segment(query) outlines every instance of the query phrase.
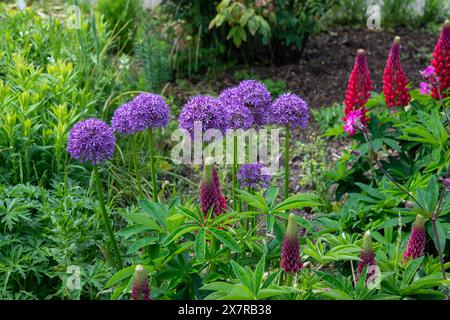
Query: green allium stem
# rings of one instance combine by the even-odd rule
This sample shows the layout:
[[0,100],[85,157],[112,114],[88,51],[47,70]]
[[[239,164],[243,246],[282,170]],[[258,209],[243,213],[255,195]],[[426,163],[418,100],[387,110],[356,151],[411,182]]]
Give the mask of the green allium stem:
[[233,197],[233,207],[234,211],[238,211],[238,207],[237,192],[237,181],[238,161],[238,146],[237,135],[235,134],[233,138],[233,160],[232,177],[232,181],[233,191],[232,189]]
[[290,127],[286,125],[285,134],[285,172],[284,181],[285,197],[286,200],[289,196],[289,159],[290,155],[289,151],[290,141]]
[[113,232],[112,227],[111,221],[107,213],[105,204],[103,196],[103,192],[99,175],[97,166],[94,166],[93,173],[94,171],[94,176],[96,183],[97,190],[100,206],[102,216],[105,228],[109,236],[111,244],[113,248],[114,253],[116,262],[115,261],[115,266],[117,270],[122,269],[122,260],[120,254],[115,237]]
[[133,136],[131,140],[132,148],[132,155],[134,168],[135,172],[136,182],[138,187],[139,197],[141,200],[143,197],[143,192],[140,178],[139,171],[138,161],[137,156],[136,149],[136,136]]
[[150,145],[149,143],[150,151],[150,164],[151,174],[152,188],[153,200],[158,203],[158,189],[156,175],[156,171],[154,155],[154,137],[153,130],[151,127],[149,130]]

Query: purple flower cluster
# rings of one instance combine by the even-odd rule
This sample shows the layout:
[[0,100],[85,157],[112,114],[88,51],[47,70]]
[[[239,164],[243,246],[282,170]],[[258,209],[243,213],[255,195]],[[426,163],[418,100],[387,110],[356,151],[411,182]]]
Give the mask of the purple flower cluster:
[[223,90],[220,94],[219,99],[225,107],[230,116],[229,121],[228,128],[236,130],[239,129],[245,130],[249,129],[253,126],[254,122],[254,118],[252,112],[246,105],[242,97],[239,93],[238,87],[233,87]]
[[275,123],[281,126],[300,127],[304,128],[307,126],[309,118],[309,109],[307,103],[297,95],[291,93],[287,93],[279,96],[272,105],[272,115]]
[[193,135],[195,122],[200,122],[202,126],[202,131],[205,131],[209,129],[217,129],[223,132],[228,128],[230,116],[223,104],[220,100],[209,96],[195,96],[190,99],[183,107],[179,117],[180,127],[186,130]]
[[291,213],[288,219],[288,224],[286,230],[285,238],[283,242],[281,255],[281,259],[280,264],[284,271],[288,273],[296,273],[303,268],[303,263],[302,265],[300,254],[298,229],[297,224],[295,220],[295,215]]
[[245,164],[240,167],[237,174],[237,178],[242,188],[249,187],[249,188],[258,189],[267,188],[270,184],[271,176],[263,173],[264,165],[261,163],[252,163],[250,164]]
[[115,148],[115,139],[113,131],[107,124],[100,120],[95,118],[88,119],[78,122],[70,131],[68,139],[67,150],[73,159],[77,159],[81,162],[91,161],[94,165],[112,158]]
[[254,124],[257,126],[267,125],[272,123],[272,117],[270,112],[271,106],[272,101],[270,93],[267,89],[264,84],[255,80],[245,80],[240,82],[236,89],[239,95],[244,102],[247,107],[251,110],[254,120]]
[[112,119],[112,126],[115,131],[122,134],[133,134],[144,130],[148,128],[159,128],[167,126],[170,118],[170,112],[169,107],[163,98],[157,94],[149,93],[142,93],[137,96],[131,101],[116,109]]

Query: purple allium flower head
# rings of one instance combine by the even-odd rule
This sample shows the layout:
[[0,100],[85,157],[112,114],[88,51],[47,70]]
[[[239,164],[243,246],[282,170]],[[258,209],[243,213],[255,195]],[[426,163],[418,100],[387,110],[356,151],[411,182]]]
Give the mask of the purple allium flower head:
[[255,189],[259,189],[266,188],[270,185],[271,176],[263,173],[264,165],[261,163],[252,163],[250,164],[243,164],[239,169],[237,174],[237,178],[242,188],[247,187]]
[[303,266],[300,256],[299,251],[299,246],[298,229],[297,224],[295,220],[295,214],[291,213],[288,219],[288,224],[286,230],[285,238],[283,243],[281,256],[281,260],[280,264],[283,268],[285,272],[290,273],[295,273],[299,271]]
[[[372,247],[372,241],[370,231],[367,231],[364,236],[363,238],[363,242],[362,249],[360,253],[360,260],[358,266],[356,278],[357,281],[361,275],[365,267],[376,266],[375,253]],[[367,283],[367,279],[375,274],[375,270],[368,270],[366,274],[366,281]]]
[[131,292],[131,300],[151,300],[150,293],[150,289],[147,277],[148,277],[147,271],[145,269],[142,265],[137,265],[135,269],[134,278],[132,287]]
[[136,115],[133,111],[132,105],[130,103],[126,103],[119,107],[115,110],[111,121],[111,125],[114,131],[123,134],[133,134],[139,131],[140,122]]
[[254,122],[254,118],[250,108],[247,107],[243,99],[242,95],[240,95],[238,87],[231,87],[233,88],[228,88],[222,91],[219,96],[219,99],[227,109],[230,117],[228,128],[233,130],[239,129],[246,130],[252,127]]
[[112,158],[115,148],[115,139],[113,131],[107,124],[100,120],[95,118],[88,119],[78,122],[70,131],[67,144],[67,150],[72,158],[84,162],[91,161],[94,165]]
[[141,93],[129,102],[131,110],[128,120],[135,131],[143,131],[148,128],[159,128],[167,126],[170,118],[170,112],[169,107],[165,101],[164,98],[156,94],[150,93]]
[[287,93],[279,96],[276,100],[272,105],[272,115],[275,123],[281,126],[300,127],[304,128],[307,126],[309,118],[309,109],[307,103],[297,95],[291,93]]
[[267,89],[265,85],[255,80],[243,80],[237,87],[237,93],[243,100],[246,106],[251,110],[254,120],[254,125],[259,126],[269,124],[273,121],[270,113],[271,103],[272,101],[270,93]]
[[208,96],[194,96],[184,105],[179,117],[180,127],[188,131],[193,135],[195,122],[200,122],[202,126],[202,130],[205,131],[209,129],[217,129],[223,132],[225,132],[229,124],[230,116],[222,102],[218,99]]
[[410,237],[409,238],[406,250],[403,255],[405,260],[412,259],[416,259],[424,255],[425,245],[426,240],[425,221],[422,215],[417,215],[415,222],[414,222]]

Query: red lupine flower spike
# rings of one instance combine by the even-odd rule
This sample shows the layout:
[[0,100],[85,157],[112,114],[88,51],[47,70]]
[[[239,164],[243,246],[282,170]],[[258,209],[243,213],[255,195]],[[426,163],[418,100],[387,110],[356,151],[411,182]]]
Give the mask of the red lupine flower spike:
[[[363,238],[363,242],[362,249],[360,253],[360,261],[358,265],[356,280],[358,280],[365,267],[374,266],[376,265],[375,254],[375,253],[372,247],[372,240],[370,231],[367,231],[364,236]],[[375,273],[375,270],[368,270],[366,276],[366,280]]]
[[201,192],[200,197],[201,207],[205,220],[209,211],[212,209],[212,215],[217,216],[224,212],[226,208],[226,201],[222,193],[218,177],[213,158],[207,158],[205,161],[203,179],[201,187]]
[[372,85],[370,77],[370,72],[367,64],[365,52],[364,50],[360,49],[357,53],[353,70],[352,71],[349,80],[344,103],[345,103],[345,109],[344,111],[345,115],[343,119],[345,122],[349,113],[356,110],[361,110],[364,115],[362,118],[362,122],[365,124],[368,120],[366,116],[367,111],[364,106],[368,100],[370,96],[370,90],[372,89]]
[[403,70],[400,59],[400,37],[396,36],[394,40],[391,48],[384,72],[383,77],[383,89],[385,97],[385,101],[389,108],[396,106],[407,106],[411,98],[409,91],[407,87],[407,81],[405,73]]
[[423,215],[417,215],[415,222],[414,222],[410,237],[409,238],[406,250],[404,253],[404,260],[412,259],[416,259],[424,255],[425,243],[426,239],[425,222]]
[[[435,68],[435,72],[439,80],[439,88],[442,94],[443,99],[444,98],[450,95],[447,91],[450,87],[450,24],[449,20],[446,20],[443,27],[440,37],[435,47],[433,54],[433,59],[431,65]],[[438,87],[433,86],[432,91],[432,98],[439,99]]]
[[303,266],[301,262],[299,251],[299,242],[298,229],[294,214],[290,213],[288,220],[288,224],[286,230],[285,238],[283,243],[281,257],[281,262],[280,264],[283,268],[285,272],[290,273],[295,273],[299,271]]
[[143,266],[141,265],[137,265],[135,269],[133,284],[131,292],[131,300],[151,300],[150,293],[150,289],[148,281],[148,276],[147,272]]

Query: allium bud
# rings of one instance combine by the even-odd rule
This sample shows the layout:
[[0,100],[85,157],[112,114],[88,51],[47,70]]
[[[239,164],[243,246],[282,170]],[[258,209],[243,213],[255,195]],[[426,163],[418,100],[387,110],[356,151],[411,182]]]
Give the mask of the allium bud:
[[137,265],[135,269],[133,284],[131,292],[131,300],[151,300],[150,293],[150,289],[148,281],[148,276],[147,272],[143,266],[141,265]]
[[285,238],[283,243],[281,257],[281,262],[280,264],[283,268],[285,272],[290,273],[295,273],[299,271],[303,266],[300,256],[299,251],[299,242],[298,229],[294,214],[290,213],[288,220],[288,224],[286,230]]
[[[357,278],[358,280],[365,267],[376,266],[375,253],[372,247],[372,240],[370,231],[367,231],[364,236],[363,238],[363,242],[362,249],[360,253],[360,261],[358,265],[357,274]],[[366,275],[366,279],[375,274],[375,270],[368,270],[367,274]]]
[[446,191],[450,191],[450,178],[447,178],[443,180],[443,186],[448,190]]
[[[446,20],[443,27],[440,37],[435,47],[433,54],[433,59],[431,63],[435,70],[436,75],[439,79],[440,89],[442,93],[443,99],[449,95],[444,93],[450,86],[450,24],[449,20]],[[432,91],[432,95],[434,99],[439,99],[438,89],[437,86],[433,86]]]
[[425,222],[423,215],[417,215],[415,222],[414,222],[410,237],[409,238],[406,250],[403,255],[405,260],[410,259],[416,259],[424,255],[425,243],[426,239]]
[[403,70],[400,59],[400,37],[396,37],[392,45],[386,65],[383,76],[383,90],[385,97],[386,102],[389,108],[396,106],[407,106],[411,98],[410,94],[408,92],[407,84],[408,84],[405,73]]
[[226,208],[226,201],[222,193],[218,177],[213,158],[207,158],[205,161],[203,177],[201,188],[200,200],[202,212],[205,218],[208,213],[212,207],[212,215],[217,216],[224,212]]
[[415,207],[414,203],[411,201],[406,201],[405,203],[405,207],[410,209],[414,209]]

